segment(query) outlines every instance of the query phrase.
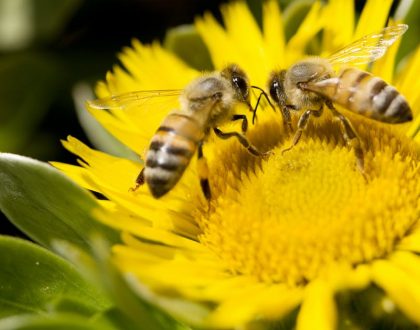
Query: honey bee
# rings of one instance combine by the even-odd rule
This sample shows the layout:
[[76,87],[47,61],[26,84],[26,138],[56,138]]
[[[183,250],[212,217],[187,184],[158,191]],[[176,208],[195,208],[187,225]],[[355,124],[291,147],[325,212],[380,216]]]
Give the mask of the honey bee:
[[354,149],[359,170],[364,174],[364,152],[360,141],[350,121],[342,114],[335,109],[333,102],[349,110],[372,119],[387,123],[401,123],[412,120],[412,112],[406,100],[394,87],[387,84],[384,80],[369,73],[353,67],[345,67],[338,75],[333,71],[333,66],[347,64],[366,64],[374,61],[383,56],[387,49],[407,30],[408,26],[403,24],[383,28],[379,33],[369,34],[339,50],[327,58],[312,57],[298,62],[286,70],[273,72],[269,79],[269,92],[272,99],[280,108],[286,130],[292,131],[290,111],[305,109],[298,122],[297,129],[290,147],[282,151],[284,152],[290,150],[297,144],[311,116],[318,117],[322,115],[324,103],[340,123],[341,131],[346,143]]
[[[208,177],[208,165],[203,153],[203,145],[212,130],[220,139],[236,138],[247,151],[255,156],[264,156],[245,136],[248,126],[247,115],[234,113],[235,104],[244,103],[252,111],[256,111],[252,107],[250,101],[250,88],[258,89],[268,100],[268,95],[259,87],[250,85],[248,78],[242,69],[233,64],[228,66],[223,70],[205,74],[192,81],[184,90],[174,91],[137,91],[88,102],[90,107],[97,109],[123,108],[128,104],[139,103],[146,98],[178,94],[180,109],[172,111],[165,117],[152,138],[145,159],[145,166],[141,171],[136,180],[136,186],[130,190],[136,190],[146,182],[152,195],[156,198],[160,198],[171,190],[181,178],[196,151],[198,158],[198,172],[201,188],[207,200],[212,199]],[[241,120],[242,133],[236,132],[224,132],[217,127],[227,122]]]

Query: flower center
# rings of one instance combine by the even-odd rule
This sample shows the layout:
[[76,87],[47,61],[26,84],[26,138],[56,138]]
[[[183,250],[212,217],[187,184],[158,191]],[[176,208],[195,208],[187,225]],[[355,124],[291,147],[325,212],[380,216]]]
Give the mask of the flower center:
[[356,167],[354,152],[342,144],[342,138],[335,124],[327,119],[318,127],[309,127],[303,139],[291,150],[282,155],[282,150],[289,145],[290,139],[285,140],[280,120],[267,122],[256,126],[250,135],[255,144],[264,150],[270,149],[277,144],[268,160],[263,160],[250,156],[234,143],[219,151],[212,161],[212,178],[218,177],[217,182],[213,182],[213,188],[217,193],[217,198],[210,213],[202,212],[200,219],[202,230],[200,241],[214,251],[232,273],[252,275],[264,282],[273,283],[285,282],[291,285],[303,284],[317,276],[332,263],[343,262],[354,265],[382,257],[392,251],[395,245],[410,229],[418,219],[420,214],[419,151],[407,139],[395,137],[389,127],[370,122],[354,124],[367,148],[365,157],[367,182]]

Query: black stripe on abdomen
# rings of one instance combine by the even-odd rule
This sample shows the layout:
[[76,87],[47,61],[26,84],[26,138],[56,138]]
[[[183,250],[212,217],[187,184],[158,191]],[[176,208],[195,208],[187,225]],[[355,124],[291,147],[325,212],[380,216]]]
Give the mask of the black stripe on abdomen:
[[191,150],[186,148],[180,147],[176,147],[165,141],[159,140],[153,140],[150,145],[149,150],[158,151],[164,149],[166,153],[178,156],[182,156],[187,158],[192,156],[192,154]]
[[378,82],[372,87],[371,92],[371,99],[370,99],[373,111],[374,111],[375,118],[385,122],[396,123],[404,122],[408,121],[412,119],[412,115],[411,110],[408,104],[405,99],[394,87],[387,84],[382,80],[378,80]]
[[189,163],[196,149],[196,143],[193,142],[185,137],[174,134],[162,133],[157,133],[153,138],[146,156],[145,179],[153,196],[157,198],[161,197],[173,188],[179,180]]
[[397,90],[393,87],[388,85],[385,82],[385,86],[375,95],[373,95],[372,100],[372,104],[373,110],[380,114],[385,114],[388,108],[392,102],[399,94]]

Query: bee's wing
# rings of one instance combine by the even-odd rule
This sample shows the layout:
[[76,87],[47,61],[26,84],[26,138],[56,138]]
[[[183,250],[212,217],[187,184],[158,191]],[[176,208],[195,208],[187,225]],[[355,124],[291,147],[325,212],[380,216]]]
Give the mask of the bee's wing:
[[142,154],[149,144],[151,139],[159,125],[169,112],[180,107],[178,99],[183,90],[145,90],[143,91],[136,91],[94,100],[87,102],[87,106],[90,112],[107,130],[131,149]]
[[140,107],[151,103],[155,104],[161,102],[165,102],[172,97],[177,97],[181,94],[182,90],[145,90],[141,91],[135,91],[94,100],[88,102],[88,106],[91,108],[101,110],[123,110],[127,108],[132,106],[136,106]]
[[408,28],[408,26],[404,24],[398,24],[398,25],[386,27],[379,32],[367,35],[357,40],[329,56],[328,59],[333,65],[344,64],[352,64],[354,65],[370,63],[377,60],[384,55],[386,51],[401,35],[405,33]]

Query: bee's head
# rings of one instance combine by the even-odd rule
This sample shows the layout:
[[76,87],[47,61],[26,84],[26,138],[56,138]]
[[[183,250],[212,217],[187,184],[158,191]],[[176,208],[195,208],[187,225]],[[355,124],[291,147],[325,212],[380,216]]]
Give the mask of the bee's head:
[[244,71],[234,64],[231,64],[221,71],[221,76],[229,81],[235,93],[235,98],[237,101],[246,103],[250,108],[250,94],[249,92],[250,88],[250,84],[247,76]]

